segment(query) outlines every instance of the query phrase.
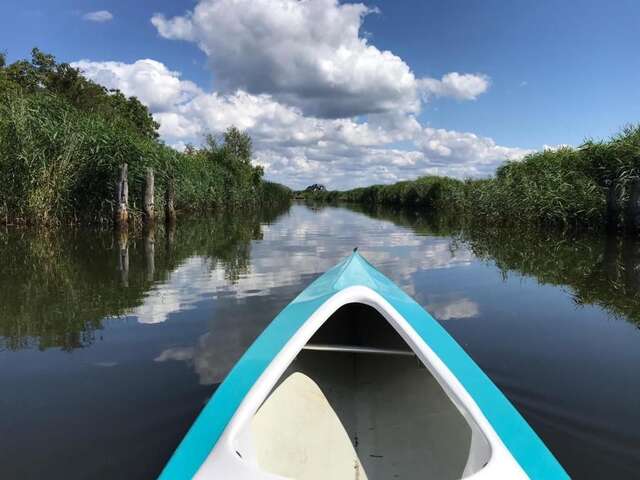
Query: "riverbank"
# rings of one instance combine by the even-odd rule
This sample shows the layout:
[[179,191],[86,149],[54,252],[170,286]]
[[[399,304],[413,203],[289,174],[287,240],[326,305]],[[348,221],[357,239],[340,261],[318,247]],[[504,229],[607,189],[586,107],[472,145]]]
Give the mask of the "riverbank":
[[343,201],[369,205],[381,205],[415,209],[421,212],[455,213],[493,225],[529,225],[594,229],[609,228],[615,230],[640,231],[640,126],[626,128],[616,136],[606,141],[587,141],[578,148],[562,148],[555,150],[546,150],[525,156],[521,161],[510,161],[498,168],[493,178],[463,181],[447,177],[429,176],[388,185],[377,185],[345,191],[329,191],[295,192],[297,196],[313,201],[330,202]]
[[220,138],[209,136],[201,148],[188,147],[182,153],[158,140],[158,125],[147,108],[134,97],[127,97],[117,91],[110,91],[84,77],[81,72],[64,63],[57,63],[54,57],[34,49],[31,58],[7,65],[0,54],[0,223],[9,224],[112,223],[117,208],[116,185],[123,164],[128,166],[129,216],[135,221],[142,216],[145,181],[148,169],[153,169],[155,176],[155,213],[164,211],[165,193],[170,188],[175,193],[174,206],[179,211],[203,211],[234,207],[248,208],[289,201],[291,194],[287,187],[264,181],[262,168],[251,164],[252,152],[251,137],[235,128],[229,128]]

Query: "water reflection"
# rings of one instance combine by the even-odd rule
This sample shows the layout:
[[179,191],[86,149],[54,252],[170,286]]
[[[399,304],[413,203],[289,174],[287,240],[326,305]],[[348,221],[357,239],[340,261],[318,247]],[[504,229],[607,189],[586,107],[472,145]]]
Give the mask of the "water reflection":
[[[491,228],[461,222],[460,218],[420,215],[414,212],[384,208],[366,209],[355,206],[355,210],[377,219],[391,219],[395,224],[409,227],[418,235],[445,235],[451,239],[450,248],[459,255],[466,255],[468,259],[480,259],[496,265],[505,279],[511,274],[535,278],[540,283],[570,288],[576,305],[594,304],[608,310],[611,314],[635,323],[640,323],[640,239],[633,237],[553,232],[546,232],[535,229],[520,229]],[[435,310],[441,307],[434,303]]]
[[[285,211],[269,210],[238,215],[222,214],[196,219],[185,220],[178,226],[143,231],[137,236],[123,232],[113,236],[110,231],[67,230],[38,232],[34,231],[8,230],[0,235],[0,327],[0,346],[12,350],[34,346],[43,349],[54,347],[70,350],[91,344],[106,318],[135,315],[141,323],[156,323],[164,321],[170,312],[186,308],[207,290],[236,281],[249,270],[251,241],[262,238],[262,225],[273,221]],[[206,273],[211,281],[192,284],[192,278],[201,279]],[[156,249],[156,243],[164,244],[165,248]]]
[[616,316],[634,323],[640,323],[640,242],[637,238],[606,236],[564,236],[531,231],[517,232],[476,228],[465,232],[462,236],[470,246],[476,256],[495,263],[505,276],[511,272],[534,277],[539,283],[569,287],[577,305],[596,304]]
[[477,316],[479,313],[479,304],[465,297],[460,298],[437,300],[427,305],[427,309],[438,319],[442,321],[452,319],[469,318]]
[[[622,478],[640,470],[639,383],[635,366],[640,363],[639,243],[630,239],[589,236],[569,236],[472,228],[455,218],[422,217],[412,212],[327,207],[312,209],[297,204],[287,212],[278,211],[182,219],[176,227],[114,238],[110,232],[67,231],[56,233],[9,231],[0,235],[0,382],[10,387],[3,392],[3,415],[12,421],[0,423],[0,478],[41,478],[45,475],[68,478],[154,478],[214,389],[269,321],[314,279],[358,246],[362,254],[430,311],[505,392],[574,477],[608,475]],[[47,442],[40,442],[42,425],[48,425]],[[76,452],[73,463],[68,461],[68,452]]]
[[201,385],[210,385],[219,384],[234,365],[240,351],[245,346],[243,341],[236,342],[233,335],[216,336],[209,332],[201,335],[194,346],[172,347],[164,350],[153,360],[157,362],[176,361],[183,361],[191,365],[197,375]]

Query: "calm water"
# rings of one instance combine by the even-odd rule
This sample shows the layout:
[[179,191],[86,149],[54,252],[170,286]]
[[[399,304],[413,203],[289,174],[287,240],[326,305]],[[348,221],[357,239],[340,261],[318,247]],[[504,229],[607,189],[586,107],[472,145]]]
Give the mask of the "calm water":
[[194,418],[237,359],[277,312],[311,281],[359,245],[362,254],[429,310],[496,382],[575,478],[639,478],[640,470],[640,242],[601,238],[554,238],[514,232],[460,231],[443,220],[433,221],[391,212],[361,213],[341,208],[313,209],[295,204],[288,212],[182,221],[175,231],[117,239],[107,232],[67,231],[59,234],[25,231],[0,232],[0,478],[152,478],[157,475]]

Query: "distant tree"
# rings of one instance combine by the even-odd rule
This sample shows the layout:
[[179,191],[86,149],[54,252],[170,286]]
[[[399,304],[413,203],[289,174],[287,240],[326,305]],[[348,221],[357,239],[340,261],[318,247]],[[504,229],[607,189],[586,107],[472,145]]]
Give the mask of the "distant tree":
[[246,164],[250,164],[252,153],[252,142],[250,136],[245,132],[241,132],[236,126],[232,126],[226,130],[223,135],[225,155],[232,157],[235,160]]
[[6,69],[6,52],[0,50],[0,94],[8,90],[12,85],[15,89],[15,85],[9,80]]
[[67,63],[57,63],[53,55],[42,52],[37,48],[33,48],[31,61],[20,60],[6,66],[6,55],[2,54],[0,58],[0,72],[4,81],[0,86],[3,90],[9,86],[9,81],[27,93],[36,93],[40,92],[54,94],[66,99],[75,107],[81,110],[100,113],[105,117],[128,126],[138,133],[151,138],[157,138],[159,125],[153,118],[148,109],[136,97],[127,97],[117,90],[108,90],[102,86],[84,77],[80,71]]
[[193,156],[197,155],[198,151],[198,150],[193,144],[189,143],[187,143],[184,150],[184,154],[189,156]]
[[44,53],[37,48],[32,48],[32,60],[31,62],[34,68],[42,75],[50,75],[55,71],[56,65],[55,57],[53,55]]

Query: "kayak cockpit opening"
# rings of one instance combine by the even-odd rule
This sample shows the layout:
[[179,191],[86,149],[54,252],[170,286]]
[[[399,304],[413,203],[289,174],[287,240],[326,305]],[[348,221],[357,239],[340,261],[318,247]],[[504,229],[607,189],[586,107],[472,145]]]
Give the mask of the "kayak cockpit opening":
[[483,433],[445,385],[439,383],[433,366],[425,365],[398,332],[376,308],[360,303],[349,303],[336,310],[313,335],[286,370],[239,437],[237,452],[244,460],[254,463],[256,468],[277,478],[293,478],[301,480],[331,479],[384,479],[395,478],[448,479],[463,478],[480,470],[489,460],[491,449]]

